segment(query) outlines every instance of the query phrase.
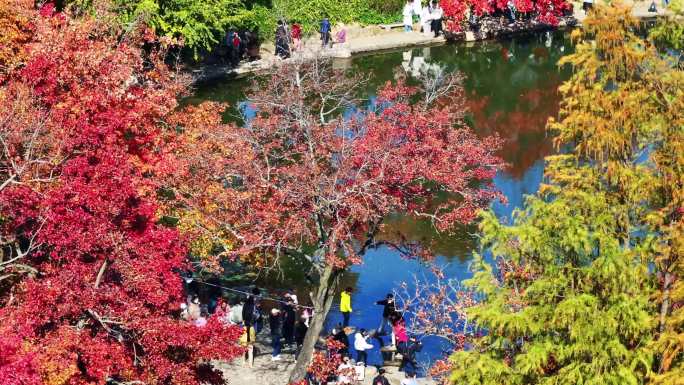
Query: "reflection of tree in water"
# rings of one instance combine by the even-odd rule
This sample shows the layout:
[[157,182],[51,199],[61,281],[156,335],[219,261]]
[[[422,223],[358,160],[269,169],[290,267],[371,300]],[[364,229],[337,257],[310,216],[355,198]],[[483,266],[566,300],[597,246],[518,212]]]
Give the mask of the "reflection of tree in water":
[[549,117],[557,116],[560,98],[557,91],[557,87],[560,83],[559,78],[556,86],[547,86],[525,90],[519,98],[513,110],[507,111],[491,111],[489,104],[492,99],[488,96],[479,96],[475,94],[469,94],[467,103],[474,122],[477,133],[483,136],[491,135],[495,133],[506,140],[499,154],[511,165],[507,172],[515,178],[519,178],[536,162],[553,151],[551,138],[546,135],[546,123]]
[[381,233],[378,237],[379,241],[384,241],[396,244],[400,244],[404,242],[414,243],[418,243],[422,246],[429,246],[435,255],[444,256],[450,262],[456,258],[461,262],[470,258],[470,253],[476,245],[475,238],[471,235],[477,231],[474,227],[463,227],[455,229],[453,234],[441,233],[437,232],[433,225],[428,220],[418,219],[409,215],[394,215],[385,222],[384,227]]

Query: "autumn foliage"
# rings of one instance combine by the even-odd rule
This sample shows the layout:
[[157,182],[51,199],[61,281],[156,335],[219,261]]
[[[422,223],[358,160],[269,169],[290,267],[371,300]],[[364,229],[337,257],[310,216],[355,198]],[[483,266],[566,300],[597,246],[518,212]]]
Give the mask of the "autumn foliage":
[[175,168],[160,139],[165,118],[176,106],[176,98],[188,83],[161,63],[163,52],[149,47],[160,46],[149,32],[134,31],[124,35],[89,18],[77,19],[55,12],[49,5],[37,12],[17,1],[15,15],[26,15],[33,32],[25,41],[14,39],[19,45],[11,51],[26,53],[20,65],[5,66],[7,76],[0,89],[0,135],[3,147],[0,162],[0,231],[3,249],[0,258],[0,384],[103,384],[108,381],[179,384],[197,384],[206,373],[205,360],[230,358],[239,353],[234,342],[240,333],[211,317],[203,329],[178,319],[179,305],[184,296],[179,270],[187,268],[186,246],[177,231],[157,224],[159,178]]
[[[444,15],[447,29],[455,32],[459,32],[467,29],[467,15],[473,15],[478,18],[492,15],[502,12],[509,12],[509,0],[441,0],[440,4],[444,11]],[[532,18],[539,22],[553,26],[559,25],[559,17],[566,12],[572,10],[572,5],[566,0],[513,0],[512,4],[521,17],[528,18]]]

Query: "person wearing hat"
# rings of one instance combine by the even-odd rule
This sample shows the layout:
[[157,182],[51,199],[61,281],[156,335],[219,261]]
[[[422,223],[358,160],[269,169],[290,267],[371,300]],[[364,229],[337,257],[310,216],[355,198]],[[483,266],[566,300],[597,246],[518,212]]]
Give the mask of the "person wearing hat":
[[272,349],[273,349],[272,354],[271,361],[277,361],[281,360],[280,354],[282,345],[281,346],[282,330],[282,315],[280,309],[273,308],[269,316],[269,321],[271,341]]
[[379,367],[378,371],[378,375],[373,379],[372,384],[373,385],[390,385],[390,383],[386,377],[385,376],[385,369]]

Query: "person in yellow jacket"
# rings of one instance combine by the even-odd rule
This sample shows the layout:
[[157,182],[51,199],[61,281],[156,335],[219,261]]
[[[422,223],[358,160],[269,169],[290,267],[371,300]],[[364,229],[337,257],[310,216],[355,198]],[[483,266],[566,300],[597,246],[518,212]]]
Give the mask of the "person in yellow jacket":
[[350,315],[352,311],[351,302],[351,294],[353,290],[351,287],[347,287],[342,291],[340,301],[340,311],[343,316],[343,327],[349,326]]
[[245,347],[244,359],[244,363],[253,369],[254,359],[254,345],[256,338],[256,334],[253,326],[245,327],[247,326],[243,327],[243,332],[239,340],[241,346]]

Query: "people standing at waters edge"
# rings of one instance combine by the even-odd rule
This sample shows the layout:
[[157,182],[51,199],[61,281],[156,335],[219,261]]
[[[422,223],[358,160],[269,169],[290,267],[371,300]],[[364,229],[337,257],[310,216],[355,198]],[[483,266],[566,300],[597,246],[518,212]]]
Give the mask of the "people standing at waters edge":
[[321,22],[320,29],[320,33],[321,37],[322,45],[324,48],[329,46],[330,39],[331,25],[328,19],[329,18],[324,18]]
[[291,36],[293,44],[293,51],[300,51],[302,42],[301,37],[302,30],[300,25],[296,22],[295,21],[292,25],[291,30]]
[[351,294],[353,290],[351,287],[346,287],[342,292],[340,296],[340,311],[343,316],[343,322],[342,327],[348,327],[352,310],[351,303]]
[[232,48],[229,52],[231,53],[230,58],[230,62],[232,67],[238,67],[241,58],[242,46],[242,42],[239,34],[233,31],[231,35],[232,37],[230,43]]
[[281,352],[282,323],[282,315],[280,310],[276,308],[273,308],[269,316],[269,321],[272,350],[272,354],[271,361],[277,361],[281,360],[280,352]]
[[367,341],[368,335],[367,331],[365,329],[361,329],[355,334],[354,343],[354,347],[357,356],[356,361],[361,362],[365,365],[367,365],[367,350],[372,349],[374,346]]
[[286,345],[290,345],[294,344],[294,333],[296,318],[295,304],[293,300],[289,297],[285,297],[286,301],[285,303],[281,304],[281,309],[283,313],[283,332],[284,342]]
[[405,321],[401,315],[395,312],[391,317],[394,339],[394,343],[398,351],[403,354],[403,350],[404,350],[408,341],[408,334],[407,334]]
[[295,344],[296,342],[295,358],[296,360],[301,351],[306,334],[308,330],[308,327],[306,323],[306,318],[302,317],[295,326]]
[[349,345],[350,345],[348,337],[342,325],[338,323],[337,327],[332,330],[332,336],[334,340],[339,342],[345,346],[339,351],[342,356],[349,356]]
[[276,55],[282,59],[286,59],[290,57],[289,45],[288,43],[289,39],[289,35],[287,27],[284,21],[282,19],[278,21],[278,25],[276,29],[275,38],[275,51]]
[[415,337],[411,337],[406,344],[402,352],[401,351],[402,357],[401,363],[399,367],[399,371],[403,370],[408,373],[417,371],[416,353],[422,349],[422,345]]
[[442,34],[442,25],[443,11],[437,0],[432,0],[430,11],[431,19],[431,27],[433,34],[434,32],[434,37],[438,37],[441,32]]
[[394,300],[394,296],[392,293],[388,293],[385,299],[376,302],[376,305],[383,305],[382,320],[378,330],[378,335],[384,335],[386,328],[391,328],[390,320],[390,316],[396,313],[396,310]]
[[412,31],[413,17],[413,8],[414,10],[413,4],[410,0],[406,0],[402,13],[403,17],[404,31],[408,32]]

